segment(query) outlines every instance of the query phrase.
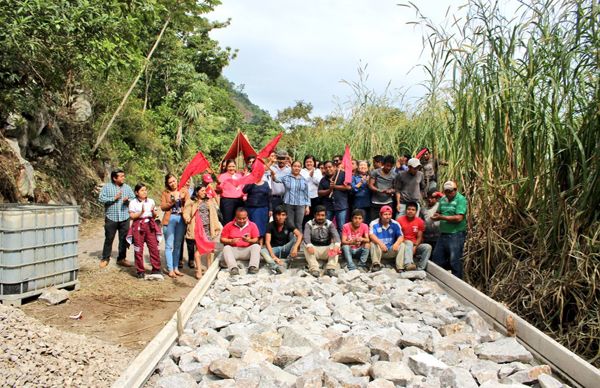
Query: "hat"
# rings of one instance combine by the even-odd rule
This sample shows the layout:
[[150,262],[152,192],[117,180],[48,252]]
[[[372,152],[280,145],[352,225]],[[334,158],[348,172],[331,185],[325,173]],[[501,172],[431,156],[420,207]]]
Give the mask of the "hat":
[[276,156],[278,159],[281,158],[286,158],[288,157],[288,153],[284,150],[280,150],[276,152]]
[[384,214],[382,213],[387,212],[393,213],[392,208],[390,206],[386,205],[384,206],[382,206],[380,210],[380,214]]
[[439,198],[443,197],[443,193],[442,193],[436,189],[434,187],[427,192],[427,197],[438,198]]
[[455,190],[457,187],[455,182],[451,181],[448,181],[444,183],[443,187],[444,191],[449,190]]
[[202,176],[202,181],[205,183],[212,183],[213,181],[212,177],[211,175],[207,173]]
[[408,161],[407,165],[410,167],[416,168],[420,166],[421,166],[420,160],[416,158],[412,158]]

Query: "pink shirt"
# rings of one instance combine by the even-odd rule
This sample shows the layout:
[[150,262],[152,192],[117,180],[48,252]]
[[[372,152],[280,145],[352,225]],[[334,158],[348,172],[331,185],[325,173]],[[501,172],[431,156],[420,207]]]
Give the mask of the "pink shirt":
[[[342,229],[342,236],[345,236],[349,240],[360,238],[368,237],[369,233],[369,228],[365,223],[361,223],[357,230],[353,230],[352,223],[345,223]],[[351,248],[356,249],[362,245],[352,245]]]
[[221,233],[221,237],[228,239],[232,239],[239,238],[238,242],[230,245],[237,247],[241,247],[241,248],[250,246],[251,244],[240,239],[247,234],[251,238],[257,238],[260,236],[258,228],[256,224],[250,221],[248,221],[243,227],[239,227],[234,220],[225,225]]
[[224,198],[241,198],[243,195],[242,189],[244,185],[237,186],[235,182],[243,177],[243,175],[239,173],[235,173],[233,176],[228,173],[222,173],[218,178],[222,192],[221,196]]

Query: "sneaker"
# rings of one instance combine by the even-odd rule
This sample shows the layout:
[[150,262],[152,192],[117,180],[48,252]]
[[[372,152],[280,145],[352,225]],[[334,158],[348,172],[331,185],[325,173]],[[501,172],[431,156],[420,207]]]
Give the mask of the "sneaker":
[[151,273],[153,275],[158,275],[156,274],[162,275],[162,273],[160,269],[158,270],[152,270]]
[[274,266],[276,267],[271,267],[271,271],[275,274],[282,274],[283,271],[282,270],[280,266]]
[[140,272],[136,273],[136,278],[140,279],[144,279],[145,277],[145,273],[143,272]]
[[395,269],[397,273],[401,273],[404,272],[405,269],[403,268],[395,268]]
[[379,264],[373,264],[371,268],[371,272],[377,272],[381,270],[381,265]]
[[258,268],[254,266],[249,266],[251,267],[248,267],[247,273],[250,274],[254,274],[258,273]]
[[411,263],[406,266],[406,271],[413,271],[417,269],[416,265],[413,263]]
[[318,278],[320,276],[320,272],[317,270],[311,270],[313,271],[309,271],[310,275],[311,275]]
[[100,268],[102,269],[108,266],[109,262],[110,259],[101,259],[99,265]]
[[130,263],[125,259],[120,259],[122,260],[117,260],[117,265],[124,267],[132,267],[132,264]]
[[326,275],[330,277],[332,277],[336,276],[335,270],[331,269],[327,269],[326,271]]
[[230,274],[231,276],[235,276],[239,275],[239,269],[236,267],[234,267],[230,269]]
[[196,268],[195,267],[195,264],[193,260],[189,261],[188,262],[188,267],[192,269]]

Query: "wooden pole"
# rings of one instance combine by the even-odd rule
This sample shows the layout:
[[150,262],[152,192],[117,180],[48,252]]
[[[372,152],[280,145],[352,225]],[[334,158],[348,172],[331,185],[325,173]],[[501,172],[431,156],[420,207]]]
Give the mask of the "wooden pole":
[[144,61],[143,65],[121,101],[119,105],[113,114],[110,120],[103,131],[98,137],[92,151],[94,154],[112,126],[116,118],[120,113],[129,97],[147,66],[165,31],[167,27],[170,22],[170,15],[165,22],[153,46],[146,57]]

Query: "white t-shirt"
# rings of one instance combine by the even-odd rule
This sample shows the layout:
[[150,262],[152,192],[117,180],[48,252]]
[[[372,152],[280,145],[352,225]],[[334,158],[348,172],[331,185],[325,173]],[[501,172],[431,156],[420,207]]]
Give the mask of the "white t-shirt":
[[322,174],[319,168],[315,168],[312,178],[310,177],[310,173],[305,167],[301,171],[301,175],[305,178],[308,184],[308,188],[309,198],[313,199],[314,198],[318,197],[318,187],[320,182],[322,178]]
[[137,213],[141,211],[143,206],[144,212],[140,218],[151,218],[153,217],[152,213],[152,209],[155,207],[155,203],[153,199],[148,198],[142,203],[137,198],[129,202],[129,211]]

